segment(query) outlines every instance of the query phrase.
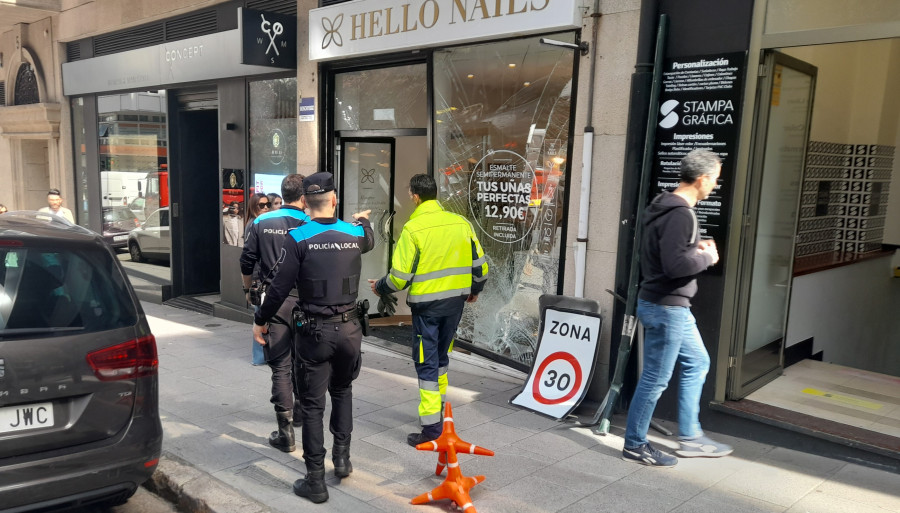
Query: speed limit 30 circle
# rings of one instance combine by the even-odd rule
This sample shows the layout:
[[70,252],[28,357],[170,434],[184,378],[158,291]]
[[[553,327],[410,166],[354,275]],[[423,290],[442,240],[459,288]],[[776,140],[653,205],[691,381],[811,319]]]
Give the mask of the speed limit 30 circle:
[[[534,399],[541,404],[550,405],[563,403],[573,398],[581,387],[582,377],[581,367],[576,358],[570,353],[560,351],[551,354],[542,362],[534,376],[532,391]],[[545,377],[545,372],[550,364],[561,359],[568,363],[573,369],[574,378],[567,373],[561,373],[551,370]],[[546,386],[562,391],[569,390],[559,398],[549,398],[543,395],[541,388],[542,383]]]

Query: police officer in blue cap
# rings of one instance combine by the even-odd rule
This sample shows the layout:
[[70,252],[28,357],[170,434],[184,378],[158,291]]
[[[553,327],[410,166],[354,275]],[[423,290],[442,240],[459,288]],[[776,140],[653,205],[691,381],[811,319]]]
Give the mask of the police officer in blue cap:
[[300,390],[303,425],[302,444],[307,471],[306,478],[294,483],[294,493],[317,504],[328,500],[328,493],[324,480],[324,448],[323,419],[326,389],[330,394],[332,402],[330,427],[334,440],[332,455],[336,477],[347,477],[352,471],[349,454],[352,425],[352,382],[359,374],[361,363],[362,322],[356,305],[361,269],[361,254],[374,248],[374,235],[368,220],[369,211],[353,214],[356,222],[348,223],[335,218],[336,200],[332,175],[324,172],[311,175],[303,181],[303,204],[312,220],[290,231],[284,242],[282,259],[265,299],[254,319],[254,336],[259,342],[267,331],[267,326],[292,288],[296,287],[299,294],[299,313],[295,317],[295,366],[299,381],[306,385],[305,390]]
[[[303,175],[293,174],[283,178],[281,187],[286,203],[283,209],[267,212],[257,217],[249,227],[240,260],[244,291],[248,296],[248,301],[256,307],[260,304],[261,295],[273,277],[277,262],[280,258],[285,237],[290,230],[308,221],[309,217],[303,212],[301,201]],[[292,311],[297,307],[297,292],[293,291],[272,318],[269,333],[262,351],[272,372],[272,384],[271,401],[274,405],[278,430],[271,433],[268,441],[270,445],[284,452],[295,451],[295,439],[294,428],[301,425],[299,396],[295,397],[294,388]],[[254,294],[250,294],[252,286]]]

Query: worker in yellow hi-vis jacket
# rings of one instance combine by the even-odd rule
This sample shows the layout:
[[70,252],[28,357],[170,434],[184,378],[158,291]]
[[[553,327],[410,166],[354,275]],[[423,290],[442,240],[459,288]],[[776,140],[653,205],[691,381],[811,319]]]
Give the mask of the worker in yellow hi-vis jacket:
[[407,441],[412,446],[438,438],[442,432],[441,411],[448,384],[449,352],[452,348],[453,338],[461,318],[465,302],[475,302],[487,279],[488,268],[482,247],[470,223],[460,215],[445,211],[437,201],[437,184],[430,175],[419,174],[410,178],[409,193],[417,207],[403,229],[393,254],[390,273],[378,280],[368,280],[375,295],[391,294],[409,287],[407,303],[411,306],[414,332],[413,358],[419,381],[420,402],[418,410],[422,432],[409,434]]

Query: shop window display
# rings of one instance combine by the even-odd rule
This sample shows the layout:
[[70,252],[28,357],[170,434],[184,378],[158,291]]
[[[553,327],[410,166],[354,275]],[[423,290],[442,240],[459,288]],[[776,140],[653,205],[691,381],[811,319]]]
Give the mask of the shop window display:
[[[474,307],[468,304],[457,336],[494,352],[526,364],[533,362],[539,324],[538,296],[558,293],[565,181],[569,135],[574,58],[571,50],[541,44],[538,37],[449,49],[434,53],[435,172],[440,188],[440,200],[445,207],[470,219],[485,249],[490,267],[489,284]],[[554,39],[575,42],[574,33],[554,35]]]
[[[251,193],[280,193],[281,182],[286,175],[297,171],[297,82],[295,77],[277,79],[254,81],[249,83],[250,127],[250,149]],[[235,194],[234,201],[243,202],[243,189],[239,194]],[[227,208],[228,202],[223,203],[223,207]]]
[[89,199],[87,157],[85,141],[84,98],[79,97],[71,99],[73,135],[75,182],[76,195],[74,204],[70,205],[79,224],[89,228]]
[[[126,249],[128,232],[125,228],[106,219],[109,212],[125,212],[131,220],[128,229],[138,228],[144,220],[158,210],[167,208],[169,200],[168,179],[167,101],[166,92],[162,90],[98,96],[99,142],[99,161],[101,204],[104,214],[103,233],[109,233],[109,241],[117,248]],[[76,152],[77,160],[82,157]]]

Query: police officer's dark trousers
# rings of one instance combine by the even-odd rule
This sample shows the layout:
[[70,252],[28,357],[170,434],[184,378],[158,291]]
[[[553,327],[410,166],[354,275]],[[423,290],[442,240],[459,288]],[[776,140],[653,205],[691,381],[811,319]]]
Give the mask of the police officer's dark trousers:
[[441,406],[444,400],[448,384],[449,350],[462,315],[462,308],[459,312],[444,316],[434,317],[412,315],[414,340],[412,355],[419,382],[420,400],[418,411],[423,434],[431,438],[437,438],[442,432]]
[[298,329],[296,339],[296,366],[298,373],[298,388],[306,388],[300,396],[303,425],[302,437],[303,455],[308,470],[323,469],[326,451],[324,445],[323,422],[326,390],[330,393],[332,404],[330,427],[335,445],[349,446],[353,426],[352,411],[352,381],[359,375],[361,364],[361,349],[362,332],[359,320],[354,318],[343,322],[316,322],[314,328],[311,323]]
[[266,338],[267,344],[264,348],[265,358],[272,372],[272,391],[271,401],[275,406],[275,412],[299,411],[299,399],[302,389],[298,393],[295,400],[295,389],[293,368],[294,350],[294,331],[291,325],[293,311],[297,305],[297,297],[290,296],[283,302],[276,315],[269,323],[269,331]]

